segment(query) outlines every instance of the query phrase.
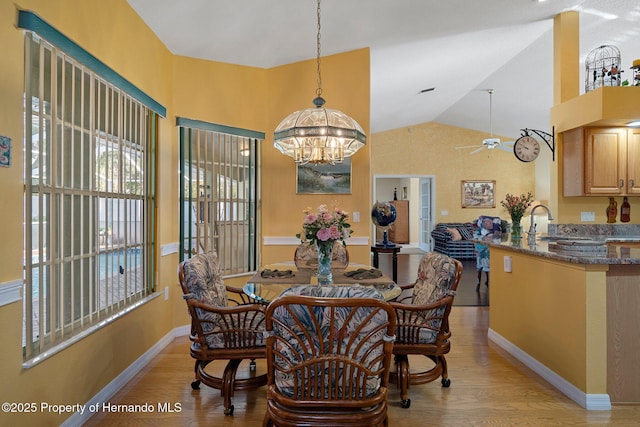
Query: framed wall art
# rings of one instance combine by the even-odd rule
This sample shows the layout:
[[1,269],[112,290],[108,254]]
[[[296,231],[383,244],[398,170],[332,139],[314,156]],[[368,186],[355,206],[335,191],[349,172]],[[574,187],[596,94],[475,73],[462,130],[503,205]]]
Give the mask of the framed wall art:
[[462,203],[462,208],[495,208],[495,180],[463,180],[461,185]]
[[296,181],[297,189],[297,194],[351,194],[351,159],[346,157],[343,163],[334,165],[326,164],[315,164],[297,165]]
[[11,164],[11,158],[12,154],[11,149],[11,139],[8,137],[0,136],[0,166],[5,167],[9,167]]

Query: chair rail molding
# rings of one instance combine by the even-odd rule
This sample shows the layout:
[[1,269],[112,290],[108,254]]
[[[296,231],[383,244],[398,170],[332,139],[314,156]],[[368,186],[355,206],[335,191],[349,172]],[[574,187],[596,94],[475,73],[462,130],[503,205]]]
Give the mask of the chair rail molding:
[[22,292],[21,294],[23,284],[22,280],[14,280],[16,281],[7,282],[0,284],[0,306],[8,305],[8,304],[22,300]]
[[[270,245],[291,245],[296,246],[300,245],[301,241],[298,237],[280,236],[265,236],[263,239],[263,243],[265,246]],[[347,246],[369,246],[369,237],[350,237],[345,240]]]

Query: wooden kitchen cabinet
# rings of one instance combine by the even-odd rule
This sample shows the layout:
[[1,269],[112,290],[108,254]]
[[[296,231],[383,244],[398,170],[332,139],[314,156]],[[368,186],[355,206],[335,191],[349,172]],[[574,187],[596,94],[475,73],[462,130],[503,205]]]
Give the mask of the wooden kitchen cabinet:
[[588,127],[575,129],[563,133],[564,154],[563,159],[563,196],[587,196],[591,195],[608,196],[640,195],[640,129],[619,127]]
[[628,158],[627,163],[627,194],[632,195],[640,195],[640,128],[628,129],[628,139],[627,154]]
[[390,202],[396,208],[396,220],[389,229],[389,240],[394,243],[403,244],[408,244],[410,239],[409,232],[409,200],[395,200]]

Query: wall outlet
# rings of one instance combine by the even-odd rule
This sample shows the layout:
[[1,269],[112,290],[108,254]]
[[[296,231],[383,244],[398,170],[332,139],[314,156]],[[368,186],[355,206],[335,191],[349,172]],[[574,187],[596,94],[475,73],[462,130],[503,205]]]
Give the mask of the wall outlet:
[[595,213],[593,212],[581,212],[581,221],[584,222],[591,222],[595,221]]
[[442,210],[441,212],[441,216],[446,216],[448,215],[448,211],[446,210]]
[[503,260],[504,264],[504,271],[508,273],[511,273],[512,271],[512,260],[511,256],[504,256]]

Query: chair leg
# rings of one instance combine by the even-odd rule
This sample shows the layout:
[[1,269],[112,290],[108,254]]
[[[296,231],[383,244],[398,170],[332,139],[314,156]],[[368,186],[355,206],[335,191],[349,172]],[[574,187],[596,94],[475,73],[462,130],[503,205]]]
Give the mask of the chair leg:
[[222,393],[224,402],[224,415],[233,415],[234,407],[231,403],[231,398],[233,397],[235,386],[235,380],[236,372],[240,364],[241,360],[239,359],[230,359],[225,369],[223,375],[223,381],[221,393]]
[[265,427],[271,427],[273,426],[273,422],[270,416],[268,411],[267,410],[264,417],[262,426]]
[[195,378],[196,378],[191,384],[192,389],[195,390],[199,390],[200,388],[200,384],[201,382],[198,376],[198,372],[200,361],[196,359],[194,366],[194,370]]
[[408,391],[410,383],[410,373],[408,357],[407,355],[396,355],[395,357],[396,371],[397,385],[400,389],[401,393],[401,406],[404,408],[410,408],[411,401],[408,395]]
[[236,379],[236,373],[243,359],[231,359],[228,362],[221,376],[214,375],[204,370],[212,360],[198,360],[195,365],[196,375],[196,380],[191,384],[195,391],[201,383],[218,390],[223,398],[225,415],[233,415],[234,407],[231,402],[235,390],[248,390],[255,389],[264,385],[267,383],[267,374],[256,375],[255,371],[247,378]]
[[450,379],[448,377],[448,371],[446,359],[445,357],[441,355],[442,356],[438,356],[439,363],[441,364],[442,368],[442,376],[441,383],[443,387],[449,387],[451,383]]

